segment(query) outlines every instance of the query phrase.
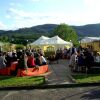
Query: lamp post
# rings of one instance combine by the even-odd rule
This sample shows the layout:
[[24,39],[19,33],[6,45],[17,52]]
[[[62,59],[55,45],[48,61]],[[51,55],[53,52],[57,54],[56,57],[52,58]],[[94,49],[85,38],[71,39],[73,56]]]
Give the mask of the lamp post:
[[79,43],[80,46],[80,41],[78,41]]
[[79,42],[79,43],[81,47],[81,39]]
[[12,38],[11,41],[12,42],[15,40]]
[[12,37],[9,43],[9,47],[10,47],[9,49],[11,52],[12,48],[12,43],[13,39]]
[[72,48],[73,46],[72,39],[71,41],[70,39],[71,45]]
[[28,40],[26,40],[26,49],[28,49],[27,44],[28,44]]

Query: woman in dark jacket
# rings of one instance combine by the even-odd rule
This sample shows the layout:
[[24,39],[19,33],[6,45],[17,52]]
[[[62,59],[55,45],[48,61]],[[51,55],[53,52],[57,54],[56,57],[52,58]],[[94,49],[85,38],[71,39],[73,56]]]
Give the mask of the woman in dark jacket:
[[28,68],[27,63],[27,59],[28,61],[27,55],[23,53],[24,54],[20,55],[20,57],[18,61],[18,68],[21,69],[27,69]]
[[88,52],[90,51],[86,52],[85,57],[85,65],[88,69],[89,70],[90,70],[94,63],[94,58],[90,52]]

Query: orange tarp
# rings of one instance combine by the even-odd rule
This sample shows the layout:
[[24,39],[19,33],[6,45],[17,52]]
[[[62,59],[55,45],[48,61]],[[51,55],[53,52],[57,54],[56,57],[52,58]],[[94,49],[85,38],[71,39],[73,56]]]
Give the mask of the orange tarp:
[[0,69],[0,75],[8,75],[8,68],[2,68],[4,69]]
[[18,71],[17,76],[38,76],[45,73],[49,71],[48,69],[48,65],[42,65],[44,66],[39,66],[39,69],[35,68],[31,68],[25,69],[24,70],[20,69]]
[[12,65],[9,67],[8,68],[8,74],[9,76],[11,71],[15,71],[17,67],[18,62],[14,62],[10,64]]
[[5,67],[7,68],[0,69],[0,75],[10,75],[11,70],[12,71],[15,71],[17,66],[18,62],[14,62],[10,64],[12,65],[9,67]]
[[[38,76],[42,74],[44,74],[48,72],[49,72],[49,70],[48,65],[42,65],[44,66],[40,66],[37,68],[32,68],[22,69],[18,69],[17,76]],[[0,69],[0,75],[10,75],[11,70],[12,71],[16,71],[15,70],[17,66],[17,62],[15,62],[11,64],[11,66],[6,68]]]

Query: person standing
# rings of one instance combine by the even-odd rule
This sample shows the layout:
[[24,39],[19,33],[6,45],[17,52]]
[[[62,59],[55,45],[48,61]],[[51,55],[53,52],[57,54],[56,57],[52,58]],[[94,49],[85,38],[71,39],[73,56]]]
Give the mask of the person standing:
[[6,62],[5,64],[6,60],[7,59],[4,59],[3,55],[2,57],[2,53],[0,53],[0,69],[6,68]]

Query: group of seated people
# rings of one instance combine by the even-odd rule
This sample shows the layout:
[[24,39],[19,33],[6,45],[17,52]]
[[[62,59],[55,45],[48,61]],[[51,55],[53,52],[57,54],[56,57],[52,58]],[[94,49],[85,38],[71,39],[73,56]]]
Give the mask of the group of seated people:
[[76,51],[71,55],[70,60],[69,66],[70,66],[72,70],[76,70],[77,71],[81,70],[82,67],[88,68],[86,69],[90,71],[93,66],[97,66],[100,67],[100,55],[97,51],[96,53],[97,54],[95,54],[87,48],[84,48],[86,49],[82,49],[81,51]]
[[17,66],[16,71],[19,69],[35,68],[39,69],[37,68],[40,66],[48,64],[47,63],[47,62],[44,56],[43,57],[43,53],[39,51],[35,52],[37,51],[31,51],[25,50],[27,51],[23,50],[18,50],[20,51],[12,52],[0,52],[0,69],[7,68],[5,67],[9,68],[13,62],[17,62]]

